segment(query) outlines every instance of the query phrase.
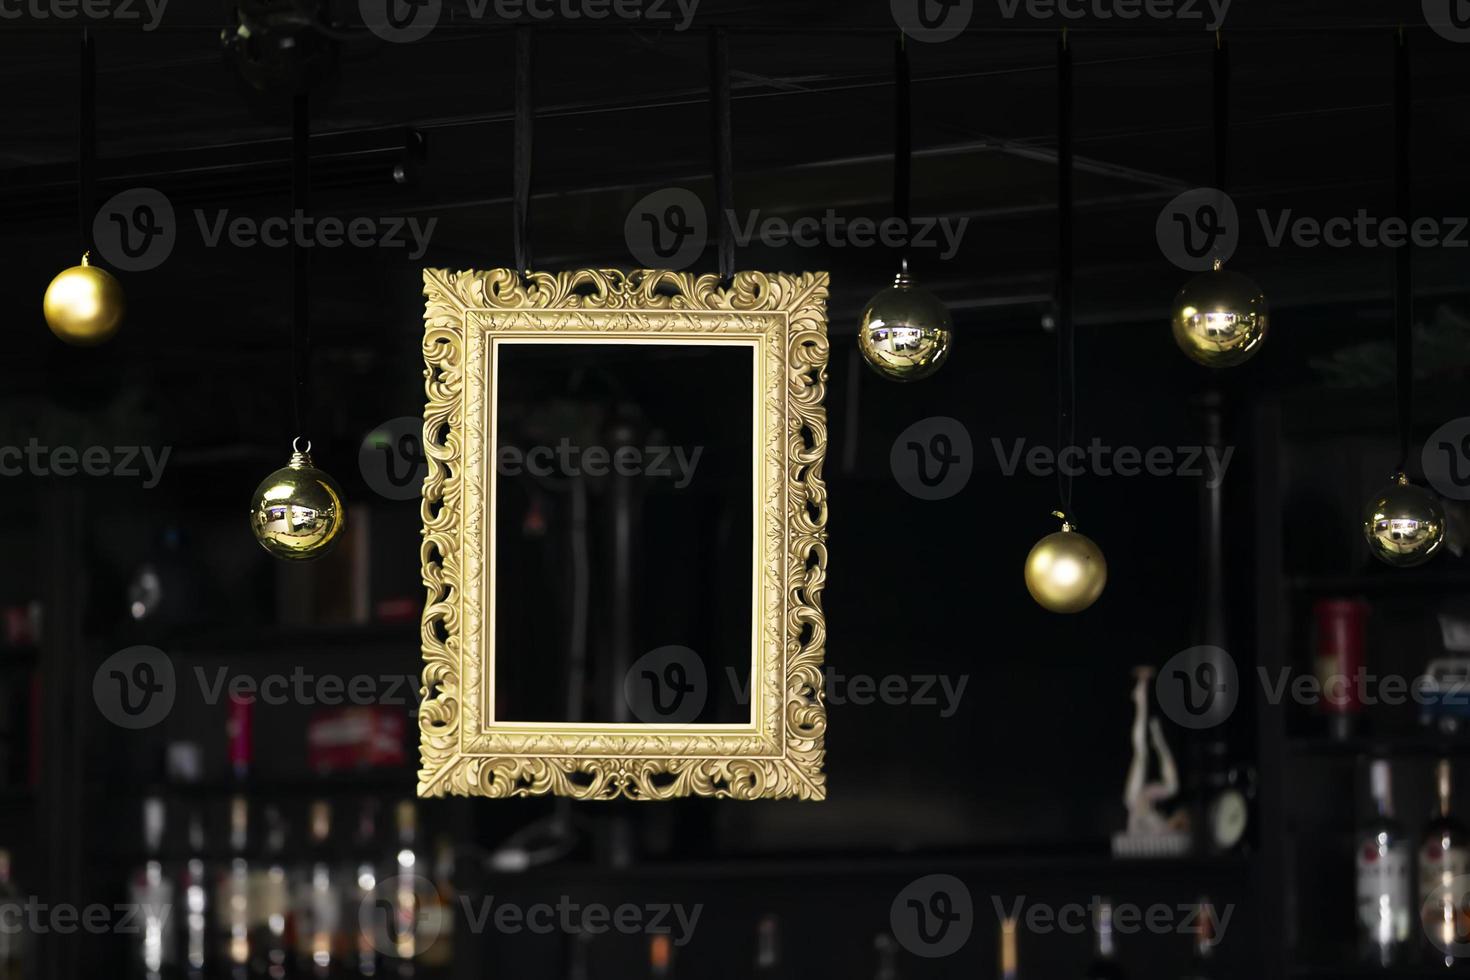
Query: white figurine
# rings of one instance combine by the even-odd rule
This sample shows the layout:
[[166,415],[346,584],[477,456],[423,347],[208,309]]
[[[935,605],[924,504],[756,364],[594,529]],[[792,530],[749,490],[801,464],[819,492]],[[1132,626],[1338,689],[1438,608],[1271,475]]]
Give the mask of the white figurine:
[[[1164,737],[1159,719],[1149,717],[1149,693],[1154,671],[1152,667],[1142,666],[1134,669],[1133,701],[1135,710],[1132,731],[1133,754],[1125,784],[1124,803],[1128,813],[1126,833],[1114,835],[1113,850],[1117,856],[1174,856],[1187,852],[1189,844],[1188,817],[1183,810],[1167,817],[1159,806],[1179,793],[1179,778],[1175,761]],[[1148,780],[1150,740],[1159,761],[1159,781]]]

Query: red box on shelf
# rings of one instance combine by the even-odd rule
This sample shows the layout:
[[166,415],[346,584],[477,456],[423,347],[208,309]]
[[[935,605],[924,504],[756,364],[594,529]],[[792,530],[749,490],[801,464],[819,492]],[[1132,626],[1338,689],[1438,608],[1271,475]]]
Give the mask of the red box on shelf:
[[403,765],[407,759],[404,749],[405,717],[402,712],[385,706],[351,706],[321,710],[315,713],[307,728],[308,764],[312,770],[321,773]]

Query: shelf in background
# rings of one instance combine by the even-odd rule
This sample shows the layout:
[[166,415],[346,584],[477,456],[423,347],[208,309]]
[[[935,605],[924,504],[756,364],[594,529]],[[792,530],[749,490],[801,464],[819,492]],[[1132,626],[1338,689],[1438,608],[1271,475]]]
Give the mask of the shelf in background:
[[1387,969],[1363,965],[1297,967],[1291,970],[1290,975],[1295,980],[1353,980],[1371,978],[1378,980],[1425,980],[1458,975],[1462,970],[1437,967],[1431,965],[1394,967]]
[[[1250,858],[1240,855],[1210,856],[1167,859],[1118,859],[1105,852],[1065,853],[945,853],[865,855],[846,854],[785,856],[733,854],[725,857],[665,863],[653,859],[624,869],[576,862],[538,866],[533,873],[539,878],[561,876],[578,879],[676,878],[857,875],[988,874],[1083,878],[1138,877],[1185,882],[1243,877],[1251,868]],[[509,879],[525,872],[501,872]]]
[[1341,741],[1325,736],[1296,736],[1288,739],[1288,746],[1294,755],[1311,758],[1329,757],[1354,758],[1361,756],[1455,756],[1470,755],[1470,737],[1448,737],[1429,732],[1376,736],[1355,736]]
[[37,665],[40,657],[40,650],[38,646],[31,644],[0,647],[0,671],[9,670],[27,670]]
[[400,769],[349,771],[311,776],[267,778],[242,782],[210,781],[132,786],[121,789],[104,786],[93,787],[91,793],[108,798],[140,800],[152,796],[168,799],[212,799],[242,795],[253,800],[275,800],[366,795],[400,792],[407,798],[415,795],[417,772],[407,767]]
[[1470,595],[1470,570],[1447,558],[1441,558],[1439,567],[1424,569],[1392,569],[1385,566],[1381,571],[1376,570],[1353,574],[1305,575],[1289,576],[1286,580],[1287,588],[1293,593],[1306,596],[1367,595],[1394,595],[1408,593],[1451,594],[1463,592]]
[[313,648],[326,652],[349,650],[384,650],[407,649],[417,657],[421,641],[420,622],[416,619],[409,622],[349,624],[330,626],[295,627],[277,627],[240,631],[190,631],[182,629],[165,640],[172,657],[197,657],[226,654],[270,655],[277,653],[299,654]]

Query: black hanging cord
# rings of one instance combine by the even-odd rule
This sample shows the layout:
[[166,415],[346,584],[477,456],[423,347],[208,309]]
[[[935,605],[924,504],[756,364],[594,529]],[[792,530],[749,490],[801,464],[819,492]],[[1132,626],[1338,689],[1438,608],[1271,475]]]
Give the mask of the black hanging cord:
[[84,28],[81,34],[79,69],[80,85],[79,91],[78,212],[81,248],[84,253],[93,251],[93,226],[95,199],[96,122],[95,107],[95,46],[89,31]]
[[728,40],[724,28],[715,28],[710,35],[710,87],[712,110],[712,131],[716,214],[718,271],[722,285],[728,289],[732,283],[735,271],[733,222],[733,165],[730,80],[728,64]]
[[[1400,443],[1399,471],[1405,470],[1409,456],[1413,406],[1413,362],[1412,235],[1408,235],[1395,254],[1395,316],[1397,413]],[[1411,75],[1406,35],[1400,27],[1395,43],[1395,208],[1406,229],[1412,225],[1411,174]]]
[[909,256],[910,200],[912,140],[910,81],[910,68],[903,36],[901,32],[894,46],[894,159],[893,214],[901,223],[904,243],[900,252],[901,271],[908,273]]
[[[1058,211],[1058,247],[1055,295],[1058,360],[1058,378],[1057,449],[1058,455],[1076,443],[1075,426],[1076,394],[1075,371],[1075,334],[1073,320],[1073,95],[1071,54],[1064,31],[1057,47]],[[1059,465],[1057,469],[1060,509],[1067,519],[1072,519],[1072,477]]]
[[514,89],[513,233],[514,237],[514,259],[517,270],[523,277],[528,276],[532,263],[529,227],[530,223],[532,151],[532,28],[519,25],[515,30]]
[[1229,89],[1230,71],[1228,47],[1217,30],[1213,64],[1213,119],[1214,179],[1215,187],[1222,192],[1227,191],[1228,169]]
[[[292,401],[296,437],[307,437],[306,421],[310,412],[309,366],[310,362],[310,330],[309,251],[295,234],[292,246],[292,291],[293,301],[291,339],[294,380]],[[309,102],[307,94],[298,94],[293,99],[292,123],[291,204],[293,221],[305,221],[309,208]]]

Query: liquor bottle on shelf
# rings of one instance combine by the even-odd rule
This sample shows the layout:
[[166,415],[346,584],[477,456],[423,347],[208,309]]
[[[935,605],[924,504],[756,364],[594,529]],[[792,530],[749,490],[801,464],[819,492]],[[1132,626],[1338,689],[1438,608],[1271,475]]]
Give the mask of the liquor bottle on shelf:
[[161,853],[165,820],[165,804],[161,798],[150,796],[143,801],[144,862],[134,873],[129,884],[129,893],[133,908],[138,910],[141,928],[133,934],[130,971],[149,980],[159,980],[167,968],[171,974],[178,955],[174,941],[173,896],[174,882],[165,874]]
[[1424,831],[1418,855],[1419,907],[1422,917],[1426,960],[1451,967],[1456,964],[1455,947],[1466,934],[1467,921],[1463,891],[1456,884],[1456,879],[1470,871],[1470,835],[1463,824],[1452,812],[1452,774],[1449,760],[1441,759],[1436,769],[1438,804]]
[[1097,906],[1094,924],[1094,952],[1093,959],[1086,974],[1087,980],[1123,980],[1125,975],[1116,959],[1113,923],[1113,907],[1110,901],[1104,899]]
[[447,836],[440,835],[435,842],[433,873],[434,888],[425,895],[422,916],[423,929],[426,937],[419,952],[420,963],[433,975],[448,971],[453,961],[456,892],[454,884],[455,856],[452,840]]
[[342,903],[338,881],[333,872],[330,849],[331,808],[326,800],[316,800],[311,803],[309,810],[309,856],[296,882],[295,915],[296,947],[298,970],[302,976],[324,978],[332,976],[338,959],[335,944],[339,934]]
[[378,847],[378,802],[370,797],[362,802],[352,844],[354,857],[345,868],[343,876],[346,886],[343,890],[345,905],[340,919],[344,935],[343,946],[350,951],[349,975],[372,978],[378,974],[380,958],[371,929],[361,916],[364,903],[375,901],[379,878],[378,866],[375,857]]
[[893,937],[887,933],[878,933],[874,939],[874,947],[877,959],[877,963],[874,975],[875,980],[898,980],[897,965],[897,946]]
[[760,978],[775,978],[782,975],[779,922],[775,914],[766,914],[757,922],[754,975]]
[[590,980],[590,955],[593,936],[585,931],[564,934],[562,946],[564,959],[563,980]]
[[657,934],[650,937],[649,950],[649,971],[648,976],[654,980],[674,980],[674,955],[672,943],[668,935],[662,934]]
[[422,922],[420,904],[421,896],[413,885],[424,873],[423,861],[417,851],[417,818],[414,802],[404,800],[398,803],[395,809],[395,819],[397,847],[393,872],[397,886],[388,898],[391,903],[390,924],[394,963],[398,977],[409,977],[415,974],[415,957],[420,953]]
[[999,971],[1001,980],[1019,980],[1018,965],[1017,920],[1013,917],[1006,917],[1001,920],[1000,931],[1000,940]]
[[1356,862],[1356,888],[1363,956],[1368,962],[1384,967],[1399,966],[1404,960],[1410,932],[1411,914],[1410,866],[1412,861],[1409,844],[1394,816],[1390,767],[1386,759],[1374,759],[1370,765],[1370,786],[1375,814],[1360,833]]
[[229,762],[234,780],[243,785],[249,777],[252,761],[253,733],[252,729],[253,701],[231,695],[226,724]]
[[250,913],[251,947],[256,975],[278,980],[284,977],[289,966],[291,931],[291,907],[288,874],[284,862],[285,838],[285,822],[278,807],[268,804],[264,810],[265,833],[263,858],[252,870],[250,877]]
[[1196,907],[1193,931],[1193,948],[1190,966],[1184,976],[1184,980],[1212,980],[1216,976],[1213,965],[1216,941],[1215,918],[1214,906],[1208,897],[1201,897]]
[[1360,678],[1365,668],[1365,641],[1368,606],[1363,600],[1352,598],[1325,598],[1317,601],[1313,608],[1316,635],[1315,672],[1322,694],[1318,702],[1319,711],[1324,717],[1329,737],[1339,740],[1347,739],[1362,730],[1363,702],[1360,689]]
[[215,919],[217,943],[216,959],[228,980],[247,980],[250,968],[250,926],[251,916],[250,893],[251,868],[248,858],[249,805],[245,796],[237,795],[230,800],[230,831],[229,844],[230,856],[220,874],[215,903]]
[[209,900],[207,871],[203,856],[205,848],[205,835],[203,817],[196,806],[190,810],[187,827],[188,855],[181,868],[178,892],[183,897],[182,959],[188,980],[203,980],[207,966]]
[[31,963],[34,955],[32,937],[26,930],[28,919],[24,906],[25,898],[12,879],[11,855],[9,850],[0,849],[0,921],[14,925],[0,930],[0,980],[26,980],[31,974]]

